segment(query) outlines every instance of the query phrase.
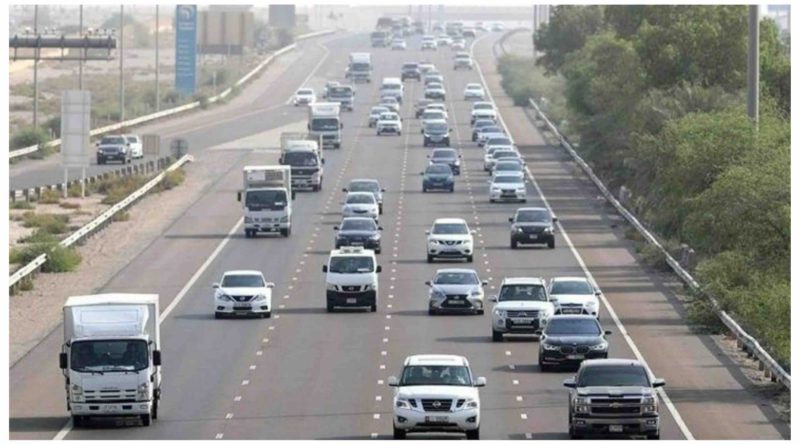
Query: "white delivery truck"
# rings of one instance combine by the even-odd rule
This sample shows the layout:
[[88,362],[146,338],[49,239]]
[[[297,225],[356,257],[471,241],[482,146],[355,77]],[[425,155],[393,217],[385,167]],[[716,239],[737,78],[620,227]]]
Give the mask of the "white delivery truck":
[[294,198],[294,192],[292,188],[291,167],[279,165],[263,165],[261,166],[245,166],[243,170],[243,190],[239,191],[237,195],[238,202],[243,202],[245,234],[247,238],[254,237],[260,232],[279,232],[282,236],[287,237],[291,234],[291,223],[292,209],[291,202]]
[[341,132],[343,125],[340,116],[340,104],[335,102],[321,102],[312,104],[308,108],[308,129],[311,136],[317,137],[321,138],[323,148],[341,148]]
[[63,308],[64,340],[59,358],[59,364],[65,379],[67,406],[72,415],[73,427],[82,426],[88,417],[99,417],[138,416],[144,426],[149,426],[152,420],[157,418],[161,389],[161,349],[159,331],[159,296],[152,294],[130,294],[115,293],[69,297]]
[[346,73],[346,78],[350,78],[355,82],[359,82],[361,81],[369,83],[371,82],[371,76],[373,68],[371,61],[371,54],[364,52],[356,52],[350,54],[348,67]]
[[281,134],[281,155],[279,161],[280,165],[288,165],[291,169],[291,181],[294,189],[306,188],[316,191],[322,190],[324,159],[321,155],[320,144],[320,137],[305,133],[290,132]]

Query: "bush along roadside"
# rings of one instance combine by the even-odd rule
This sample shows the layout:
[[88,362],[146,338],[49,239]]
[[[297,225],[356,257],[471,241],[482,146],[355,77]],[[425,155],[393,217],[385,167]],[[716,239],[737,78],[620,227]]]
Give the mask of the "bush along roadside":
[[[625,6],[558,6],[537,35],[538,49],[544,53],[535,66],[530,58],[504,57],[500,61],[503,89],[519,103],[530,97],[551,107],[541,107],[569,140],[581,142],[576,148],[612,191],[624,185],[631,192],[630,207],[668,245],[686,244],[695,249],[697,267],[691,270],[707,294],[714,295],[726,310],[786,368],[790,370],[790,120],[787,44],[780,38],[774,23],[767,17],[760,22],[762,91],[758,128],[745,114],[747,6]],[[710,307],[696,302],[691,311],[693,320],[709,319],[699,314]],[[661,265],[649,249],[641,247],[641,255],[655,266]],[[563,82],[560,99],[544,79]],[[558,117],[556,103],[564,103],[566,114]],[[562,126],[567,114],[570,126]]]

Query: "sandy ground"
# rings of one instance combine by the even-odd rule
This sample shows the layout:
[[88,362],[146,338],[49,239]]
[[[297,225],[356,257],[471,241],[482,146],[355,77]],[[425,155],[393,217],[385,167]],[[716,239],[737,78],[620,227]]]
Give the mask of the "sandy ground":
[[39,274],[34,281],[34,289],[10,298],[10,367],[61,324],[61,309],[68,296],[90,294],[107,283],[114,275],[156,238],[189,206],[198,199],[200,195],[213,178],[201,164],[191,164],[186,167],[187,176],[185,182],[174,189],[145,197],[129,209],[130,220],[122,222],[115,222],[92,237],[78,249],[83,258],[82,264],[74,272],[55,274]]
[[74,229],[86,224],[108,207],[110,207],[101,203],[105,195],[95,194],[82,199],[80,198],[72,198],[62,199],[60,203],[78,204],[81,206],[76,209],[71,209],[60,207],[59,204],[49,204],[35,203],[34,208],[30,210],[16,209],[10,209],[9,238],[9,247],[24,246],[24,244],[18,244],[17,240],[34,232],[36,228],[29,228],[23,227],[21,219],[24,213],[32,211],[38,214],[60,214],[69,215],[70,219],[69,226]]

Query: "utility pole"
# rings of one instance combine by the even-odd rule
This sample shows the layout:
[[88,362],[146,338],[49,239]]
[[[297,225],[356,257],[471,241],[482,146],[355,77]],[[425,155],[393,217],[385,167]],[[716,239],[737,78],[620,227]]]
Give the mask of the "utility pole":
[[[79,7],[79,36],[84,38],[83,19],[83,7],[82,3]],[[79,61],[79,68],[78,66],[79,74],[79,90],[83,90],[83,57],[81,57]]]
[[536,56],[536,33],[538,29],[538,21],[539,17],[538,10],[538,5],[533,5],[533,17],[532,26],[533,30],[532,35],[532,43],[533,51],[532,55],[535,62]]
[[124,122],[125,118],[125,106],[124,83],[124,5],[120,5],[120,31],[119,35],[120,61],[120,77],[119,84],[120,106],[120,122]]
[[748,115],[753,121],[757,125],[759,121],[759,5],[751,5],[749,8],[749,21],[747,69],[748,92],[747,97],[747,111]]
[[156,3],[155,20],[155,87],[155,111],[158,112],[160,111],[160,95],[159,72],[159,5]]
[[[33,94],[33,120],[32,124],[34,129],[38,127],[38,64],[40,53],[40,48],[34,48],[33,80],[33,85],[34,89]],[[34,21],[33,32],[34,36],[38,36],[38,5],[34,5]]]

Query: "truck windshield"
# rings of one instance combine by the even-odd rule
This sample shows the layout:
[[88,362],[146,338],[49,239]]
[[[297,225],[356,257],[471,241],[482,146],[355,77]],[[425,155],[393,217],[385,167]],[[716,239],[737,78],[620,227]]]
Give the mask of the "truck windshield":
[[282,190],[255,190],[247,192],[245,204],[248,209],[252,211],[267,210],[283,210],[287,204],[286,193]]
[[113,372],[136,371],[147,368],[149,363],[147,343],[143,340],[99,340],[97,341],[87,341],[73,342],[71,346],[70,365],[71,369],[78,372]]
[[366,63],[354,63],[352,64],[351,65],[351,70],[355,72],[365,72],[369,71],[371,67],[370,64]]
[[348,88],[338,87],[334,87],[329,90],[329,96],[332,97],[351,97],[352,95],[352,90]]
[[339,123],[338,119],[334,118],[316,118],[312,119],[311,126],[311,130],[316,131],[331,131],[339,129]]
[[317,156],[315,153],[309,152],[288,152],[283,154],[283,164],[288,165],[294,167],[314,167],[318,165]]
[[637,366],[624,365],[616,366],[604,365],[606,366],[594,366],[584,369],[579,378],[578,386],[581,387],[613,386],[618,387],[624,386],[641,387],[650,387],[649,379],[644,368]]
[[339,256],[331,258],[330,262],[329,271],[332,273],[348,274],[367,273],[373,272],[374,268],[374,262],[372,258],[365,256]]
[[545,290],[543,286],[524,284],[520,284],[518,285],[507,285],[503,286],[498,297],[498,301],[541,301],[546,302],[547,298]]
[[400,383],[401,386],[426,386],[431,385],[438,386],[442,385],[451,386],[472,386],[469,370],[464,366],[408,366],[404,368]]

